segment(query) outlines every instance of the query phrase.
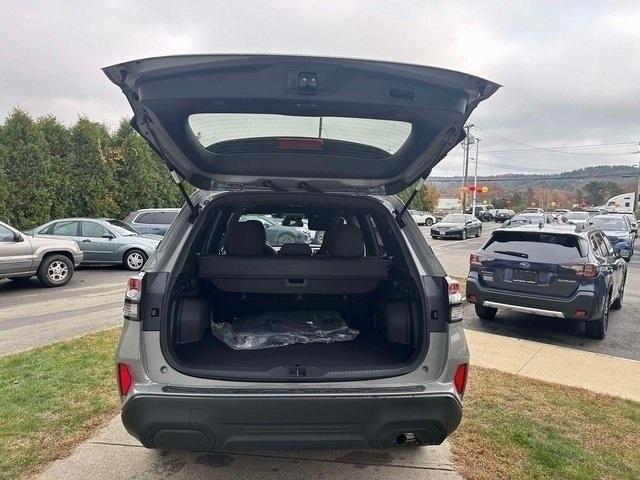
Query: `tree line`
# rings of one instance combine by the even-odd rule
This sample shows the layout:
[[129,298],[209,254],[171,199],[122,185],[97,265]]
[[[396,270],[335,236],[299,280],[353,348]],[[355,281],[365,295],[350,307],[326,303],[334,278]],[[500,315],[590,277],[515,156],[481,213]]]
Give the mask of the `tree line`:
[[35,119],[22,109],[15,109],[0,125],[0,219],[20,229],[28,229],[56,218],[82,216],[123,218],[130,212],[140,208],[163,207],[180,207],[183,200],[164,163],[132,128],[127,120],[122,120],[118,127],[113,131],[103,124],[81,117],[71,126],[66,126],[52,115]]

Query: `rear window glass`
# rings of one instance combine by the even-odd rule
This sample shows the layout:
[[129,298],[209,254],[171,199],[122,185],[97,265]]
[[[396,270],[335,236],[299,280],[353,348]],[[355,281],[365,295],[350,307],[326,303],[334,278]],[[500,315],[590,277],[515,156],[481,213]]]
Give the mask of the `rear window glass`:
[[197,140],[206,148],[224,141],[268,137],[291,137],[320,138],[358,143],[378,148],[392,154],[396,153],[409,137],[412,127],[410,123],[398,121],[341,117],[320,117],[292,116],[272,114],[210,113],[212,114],[196,114],[189,116],[188,123]]
[[173,221],[177,215],[178,212],[158,212],[157,215],[157,223],[159,224],[166,225],[170,225]]
[[519,259],[530,261],[548,263],[559,263],[576,260],[586,255],[587,249],[586,241],[575,235],[570,235],[530,232],[495,232],[483,250],[500,258]]
[[628,227],[626,222],[623,218],[619,217],[604,217],[600,218],[593,218],[589,221],[604,230],[615,230],[620,231],[627,230]]

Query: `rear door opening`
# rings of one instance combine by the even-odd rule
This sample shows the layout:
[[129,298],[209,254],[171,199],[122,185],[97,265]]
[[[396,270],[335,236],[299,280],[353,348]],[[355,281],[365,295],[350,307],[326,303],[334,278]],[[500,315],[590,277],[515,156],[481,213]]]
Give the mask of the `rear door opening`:
[[[189,375],[207,378],[264,381],[309,381],[362,379],[396,375],[414,368],[424,357],[428,343],[426,298],[416,269],[391,212],[378,201],[372,198],[324,194],[244,193],[218,195],[200,214],[181,257],[181,265],[169,282],[166,315],[160,326],[163,354],[174,368]],[[265,333],[274,333],[267,341],[281,342],[283,334],[301,328],[312,328],[319,324],[340,331],[313,334],[285,346],[266,348],[252,348],[263,343]],[[233,332],[232,341],[226,342],[220,332]],[[307,343],[310,336],[319,341]],[[247,332],[242,325],[252,326]]]

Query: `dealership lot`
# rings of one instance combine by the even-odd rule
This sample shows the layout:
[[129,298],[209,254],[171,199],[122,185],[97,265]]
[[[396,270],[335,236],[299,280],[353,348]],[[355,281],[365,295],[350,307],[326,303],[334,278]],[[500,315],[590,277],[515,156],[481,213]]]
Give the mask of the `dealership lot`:
[[[42,474],[41,479],[84,478],[91,472],[100,474],[105,478],[154,478],[161,476],[189,479],[213,474],[215,478],[272,478],[284,476],[291,478],[306,478],[310,475],[353,478],[363,473],[369,478],[387,478],[400,475],[410,478],[460,478],[454,470],[448,445],[423,449],[394,449],[382,451],[284,451],[196,454],[147,451],[122,430],[121,421],[117,417],[95,437],[81,445],[68,459],[55,462]],[[7,280],[0,280],[0,293],[4,307],[0,313],[0,355],[25,349],[121,324],[124,287],[130,272],[114,267],[80,268],[67,287],[56,289],[43,288],[34,280],[27,284],[15,284]],[[623,310],[612,313],[611,327],[605,340],[599,341],[584,338],[580,325],[556,320],[513,313],[500,313],[494,322],[483,322],[477,319],[471,306],[466,306],[465,327],[470,329],[640,360],[640,356],[632,340],[638,337],[640,314],[636,311],[639,299],[636,293],[640,275],[637,261],[632,261],[629,270],[629,284]],[[428,242],[449,273],[459,278],[467,274],[469,254],[480,246],[498,225],[485,223],[482,237],[464,240],[432,240],[428,235],[428,228],[422,227]]]
[[[82,335],[89,332],[120,325],[122,321],[122,304],[126,280],[131,273],[117,267],[80,268],[68,286],[58,289],[42,288],[34,278],[27,285],[15,284],[8,280],[0,280],[0,292],[3,308],[0,312],[0,355],[23,350],[36,346]],[[634,257],[629,265],[625,302],[622,310],[611,312],[611,326],[604,340],[592,340],[585,337],[583,327],[580,323],[563,321],[513,312],[499,312],[495,320],[490,322],[478,320],[471,305],[465,306],[465,328],[633,359],[640,360],[640,352],[635,341],[640,335],[640,295],[637,290],[640,285],[640,261]],[[429,227],[420,227],[429,243],[449,274],[459,278],[467,277],[469,254],[479,248],[499,224],[484,223],[482,237],[463,240],[432,240],[429,235]]]

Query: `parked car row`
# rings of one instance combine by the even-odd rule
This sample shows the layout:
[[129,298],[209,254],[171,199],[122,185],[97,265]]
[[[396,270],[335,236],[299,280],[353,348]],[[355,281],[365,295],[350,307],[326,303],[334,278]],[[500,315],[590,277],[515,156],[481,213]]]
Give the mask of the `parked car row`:
[[604,338],[609,324],[609,310],[622,308],[627,270],[627,262],[631,259],[633,241],[626,236],[623,245],[612,243],[611,238],[621,239],[624,220],[609,215],[594,217],[595,221],[580,225],[541,223],[537,224],[523,223],[509,228],[496,230],[479,250],[471,255],[466,291],[468,301],[475,305],[476,314],[483,320],[493,320],[497,312],[502,309],[585,322],[587,336],[598,339]]
[[130,213],[124,221],[111,218],[66,218],[53,220],[24,232],[18,230],[0,221],[0,278],[8,278],[16,282],[36,276],[43,285],[51,287],[63,286],[70,281],[78,265],[121,265],[130,271],[139,271],[156,248],[180,209],[146,209]]

